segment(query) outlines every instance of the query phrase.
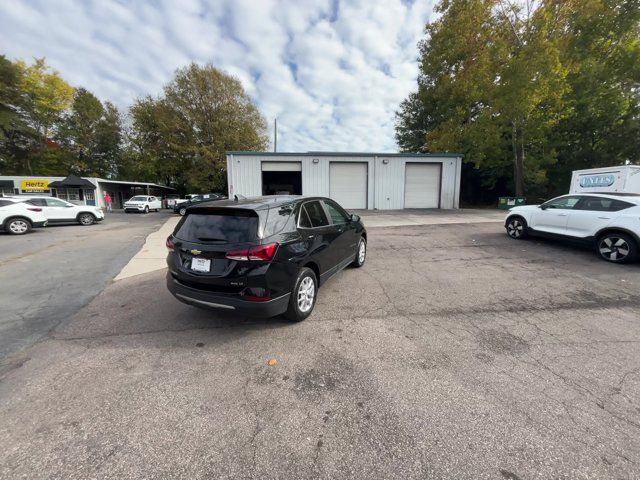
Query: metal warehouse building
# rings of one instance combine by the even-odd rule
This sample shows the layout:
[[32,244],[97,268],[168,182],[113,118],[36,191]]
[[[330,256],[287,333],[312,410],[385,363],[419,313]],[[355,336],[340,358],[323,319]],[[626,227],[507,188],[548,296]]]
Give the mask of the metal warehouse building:
[[238,194],[250,196],[281,194],[297,194],[309,196],[324,196],[332,198],[347,209],[375,209],[432,208],[455,209],[459,208],[460,182],[462,154],[407,154],[310,152],[306,153],[234,152],[228,152],[226,157],[227,163],[229,197]]

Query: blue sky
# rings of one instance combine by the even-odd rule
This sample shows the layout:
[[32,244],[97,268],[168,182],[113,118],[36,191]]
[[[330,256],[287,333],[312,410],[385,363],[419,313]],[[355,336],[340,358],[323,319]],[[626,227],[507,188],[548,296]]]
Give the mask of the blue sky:
[[17,0],[0,2],[0,52],[12,58],[30,59],[42,56],[73,85],[86,87],[103,100],[110,100],[124,110],[137,97],[148,94],[157,95],[172,76],[174,70],[191,62],[210,63],[239,78],[272,126],[274,116],[278,118],[278,151],[334,150],[343,151],[397,151],[394,136],[394,113],[400,101],[416,86],[417,66],[416,44],[423,35],[423,28],[432,13],[433,1],[374,0],[354,1],[319,0],[223,0],[125,1]]

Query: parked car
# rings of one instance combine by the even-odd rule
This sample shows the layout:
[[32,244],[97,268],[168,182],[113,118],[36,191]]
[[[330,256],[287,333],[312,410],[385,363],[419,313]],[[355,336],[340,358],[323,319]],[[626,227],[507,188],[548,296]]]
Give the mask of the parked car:
[[41,208],[48,221],[48,225],[67,223],[78,223],[85,226],[93,224],[104,219],[104,214],[100,207],[84,205],[77,205],[58,198],[46,196],[32,196],[23,198],[24,202]]
[[226,199],[227,197],[221,194],[213,193],[208,194],[192,195],[191,194],[189,199],[178,203],[174,206],[174,212],[184,216],[188,207],[195,205],[199,203],[217,200]]
[[359,217],[348,213],[332,199],[305,196],[267,197],[249,199],[223,200],[190,207],[167,240],[168,256],[167,287],[179,301],[198,307],[224,310],[270,317],[285,313],[292,321],[302,321],[310,315],[316,303],[318,289],[332,276],[348,266],[361,267],[365,262],[367,233]]
[[167,194],[165,200],[165,208],[169,209],[173,209],[177,203],[178,203],[185,200],[179,198],[181,197],[177,194]]
[[40,228],[47,226],[47,219],[43,212],[43,209],[26,203],[22,199],[8,198],[0,198],[0,230],[4,231],[10,234],[17,235],[26,234],[34,228]]
[[123,206],[125,213],[128,213],[132,211],[147,213],[152,210],[158,212],[162,207],[160,199],[154,196],[142,195],[137,195],[125,202]]
[[634,194],[595,193],[591,194],[565,195],[550,200],[540,205],[521,206],[510,209],[505,221],[505,227],[509,236],[515,239],[522,239],[529,235],[534,235],[580,242],[594,247],[601,258],[610,262],[623,263],[633,261],[637,256],[640,243],[640,195]]

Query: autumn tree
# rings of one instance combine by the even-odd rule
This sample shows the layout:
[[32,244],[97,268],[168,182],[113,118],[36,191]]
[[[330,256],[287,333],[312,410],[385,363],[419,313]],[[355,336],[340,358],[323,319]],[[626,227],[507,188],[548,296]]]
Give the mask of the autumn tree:
[[55,71],[50,69],[46,64],[44,58],[36,59],[32,65],[28,65],[20,60],[15,63],[21,72],[20,86],[24,99],[22,106],[24,116],[29,126],[36,133],[37,143],[32,148],[29,155],[26,155],[24,169],[31,176],[36,170],[40,174],[44,173],[41,167],[46,166],[47,160],[56,155],[55,147],[53,151],[48,148],[50,140],[56,135],[58,126],[61,122],[63,114],[70,106],[73,98],[74,88],[70,85]]

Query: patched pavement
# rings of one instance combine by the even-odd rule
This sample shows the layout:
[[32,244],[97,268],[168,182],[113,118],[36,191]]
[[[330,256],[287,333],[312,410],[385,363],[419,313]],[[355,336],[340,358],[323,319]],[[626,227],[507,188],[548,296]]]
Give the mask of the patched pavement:
[[16,357],[0,379],[0,475],[4,478],[452,478],[528,479],[533,478],[640,478],[640,265],[623,266],[607,264],[588,251],[535,240],[520,242],[508,239],[499,223],[370,229],[368,261],[362,269],[347,269],[321,288],[314,315],[300,324],[290,324],[281,319],[257,320],[201,311],[175,301],[166,290],[163,272],[155,272],[114,282],[87,306],[46,339]]

